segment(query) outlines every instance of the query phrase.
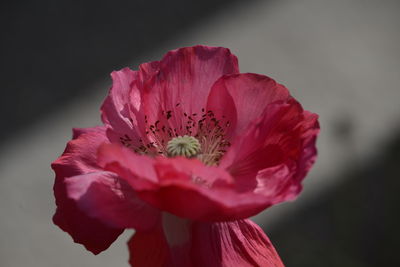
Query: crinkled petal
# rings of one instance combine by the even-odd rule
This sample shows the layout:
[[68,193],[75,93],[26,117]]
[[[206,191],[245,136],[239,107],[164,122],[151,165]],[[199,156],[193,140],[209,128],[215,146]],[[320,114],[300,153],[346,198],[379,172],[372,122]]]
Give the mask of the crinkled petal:
[[57,176],[63,177],[63,178],[99,170],[100,169],[97,163],[96,155],[99,144],[108,141],[105,135],[106,127],[92,127],[94,128],[77,129],[73,129],[73,140],[68,143],[65,150],[62,155],[62,156],[52,163],[52,167]]
[[120,143],[129,146],[139,146],[139,140],[141,137],[140,128],[139,130],[135,114],[131,109],[131,103],[140,102],[140,95],[133,96],[132,92],[136,87],[136,83],[139,78],[138,72],[129,69],[129,68],[125,68],[111,73],[113,84],[108,95],[101,106],[102,119],[107,128],[107,136],[111,142]]
[[138,155],[122,146],[112,145],[103,145],[99,150],[98,160],[100,165],[105,169],[116,173],[133,187],[141,199],[163,211],[167,211],[178,216],[195,220],[206,220],[211,221],[241,219],[254,215],[270,205],[269,201],[263,195],[252,192],[238,192],[234,186],[234,182],[228,172],[219,167],[206,166],[196,159],[176,158],[154,158]]
[[130,254],[129,262],[132,267],[139,267],[143,266],[150,267],[177,267],[172,264],[170,250],[167,242],[164,235],[161,225],[160,225],[151,231],[137,231],[133,236],[128,243],[128,247]]
[[161,210],[169,212],[178,216],[194,220],[211,221],[216,221],[240,219],[249,217],[257,214],[272,204],[262,195],[248,192],[244,193],[239,193],[232,189],[218,188],[204,188],[200,186],[195,186],[177,181],[162,184],[156,189],[137,192],[140,198]]
[[[196,221],[194,222],[187,222],[182,219],[176,218],[175,220],[186,222],[183,226],[180,222],[178,225],[160,225],[151,231],[143,232],[136,232],[129,242],[128,245],[130,253],[130,261],[131,266],[167,267],[230,267],[237,266],[244,267],[249,266],[282,267],[284,266],[278,254],[268,238],[259,226],[249,220],[242,220],[226,222],[209,223]],[[184,240],[181,240],[175,236],[182,236],[181,231],[185,231]]]
[[141,146],[145,140],[149,142],[148,130],[149,131],[148,119],[143,112],[145,103],[144,99],[147,94],[144,88],[145,83],[152,79],[159,71],[160,61],[153,61],[151,62],[144,63],[139,66],[139,71],[136,71],[137,75],[130,85],[129,99],[128,103],[130,114],[130,118],[135,128],[136,134],[139,139],[139,143],[138,140],[131,140],[134,146]]
[[106,140],[104,127],[95,127],[86,129],[78,129],[74,130],[74,135],[75,139],[69,142],[62,156],[52,163],[52,167],[56,173],[56,177],[54,187],[54,193],[56,200],[57,209],[53,219],[54,223],[71,235],[75,242],[82,244],[95,255],[108,248],[119,235],[123,232],[122,228],[111,227],[96,219],[90,217],[77,206],[75,201],[69,198],[64,181],[72,177],[100,170],[96,161],[96,153],[98,145]]
[[122,123],[130,122],[125,120],[129,118],[129,105],[130,99],[129,99],[132,86],[138,78],[138,72],[132,70],[128,68],[125,68],[118,71],[114,71],[111,73],[112,81],[112,86],[101,108],[102,118],[103,122],[111,126],[115,126],[118,128],[118,123]]
[[179,266],[192,267],[192,261],[190,252],[191,248],[192,223],[190,220],[178,217],[166,212],[162,213],[162,225],[164,236],[166,240],[169,247],[170,259],[174,266]]
[[223,75],[228,74],[239,73],[237,58],[228,49],[220,47],[209,47],[200,45],[198,46],[182,48],[168,52],[159,63],[159,71],[149,80],[144,83],[142,96],[143,100],[141,113],[146,115],[150,125],[158,121],[167,128],[176,129],[179,135],[182,130],[178,127],[185,124],[185,118],[184,113],[189,115],[196,114],[201,114],[201,110],[205,108],[207,99],[211,88],[215,81]]
[[221,162],[221,166],[226,168],[237,177],[251,173],[256,173],[260,170],[277,165],[283,162],[288,155],[285,150],[283,141],[292,142],[298,142],[299,137],[291,133],[302,119],[302,111],[300,106],[294,100],[289,103],[284,103],[280,102],[269,105],[264,111],[265,112],[250,124],[246,132],[242,135],[237,137],[228,150]]
[[293,199],[301,190],[301,182],[312,165],[316,156],[315,140],[319,131],[319,127],[316,115],[309,112],[305,112],[297,101],[291,99],[283,103],[276,102],[269,105],[265,110],[263,115],[249,127],[246,133],[236,138],[236,141],[228,151],[222,160],[221,166],[227,168],[236,179],[239,191],[245,191],[252,190],[269,198],[272,203],[277,203],[287,199]]
[[158,178],[153,166],[154,162],[153,158],[145,155],[139,155],[124,147],[113,144],[103,144],[98,151],[98,164],[106,170],[116,173],[130,184],[133,188],[136,191],[152,189],[158,184]]
[[205,108],[208,95],[213,83],[223,75],[228,74],[238,73],[238,66],[237,59],[228,49],[220,47],[195,46],[173,50],[166,54],[162,60],[147,63],[140,65],[139,71],[133,71],[127,68],[112,73],[113,85],[101,109],[103,121],[107,126],[107,135],[112,143],[119,143],[140,152],[155,154],[159,152],[151,145],[162,141],[167,142],[173,134],[183,135],[191,132],[194,134],[197,130],[185,128],[191,123],[189,117],[201,116],[201,111]]
[[65,180],[68,196],[76,202],[77,206],[89,216],[98,219],[111,227],[120,228],[133,228],[137,230],[147,230],[153,228],[155,224],[159,219],[160,212],[139,199],[131,187],[123,180],[119,178],[115,173],[100,171],[69,178]]
[[208,97],[207,106],[207,110],[212,110],[217,119],[225,118],[230,122],[230,126],[227,130],[226,135],[232,139],[236,136],[241,134],[246,130],[250,123],[256,120],[261,116],[268,105],[276,101],[286,101],[289,97],[289,91],[282,85],[277,83],[272,79],[266,76],[250,73],[238,74],[226,75],[220,78],[213,86]]
[[223,267],[242,266],[240,267],[253,266],[280,267],[284,266],[278,254],[268,238],[259,226],[249,220],[237,220],[239,221],[212,223],[193,222],[193,235],[191,251],[194,266]]
[[109,226],[96,219],[89,217],[77,207],[75,202],[68,198],[64,185],[61,178],[57,178],[54,187],[54,191],[56,198],[57,209],[55,214],[53,217],[53,222],[63,230],[71,235],[74,241],[85,246],[85,248],[95,254],[97,254],[107,249],[117,238],[123,231],[123,229]]
[[301,183],[315,162],[317,154],[316,143],[317,134],[319,133],[319,124],[317,120],[317,115],[309,112],[305,110],[304,115],[305,119],[302,124],[302,140],[301,142],[302,152],[297,160],[289,159],[283,164],[270,168],[259,171],[256,178],[257,180],[257,187],[255,191],[271,198],[273,204],[295,199],[302,189]]
[[[92,133],[95,135],[92,137],[102,138],[104,137],[105,129],[105,127],[103,126],[94,126],[96,127],[84,128],[73,128],[73,135],[72,139],[76,139],[80,136],[84,134],[88,134]],[[97,137],[98,136],[100,137]]]
[[154,267],[158,266],[167,267],[193,267],[191,255],[191,238],[192,232],[191,223],[189,220],[180,218],[167,213],[163,213],[162,221],[158,224],[150,231],[137,231],[128,243],[130,254],[130,262],[132,266],[145,266]]

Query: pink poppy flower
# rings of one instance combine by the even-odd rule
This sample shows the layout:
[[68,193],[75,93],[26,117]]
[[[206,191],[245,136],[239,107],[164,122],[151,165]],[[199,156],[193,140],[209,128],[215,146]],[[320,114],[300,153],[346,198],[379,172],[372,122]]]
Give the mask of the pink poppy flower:
[[304,110],[283,85],[266,76],[239,72],[237,59],[227,48],[196,46],[169,51],[161,61],[142,64],[137,72],[126,68],[112,73],[113,85],[101,109],[103,126],[74,130],[73,139],[68,143],[63,155],[52,164],[56,177],[54,188],[57,207],[53,222],[96,255],[104,250],[128,227],[137,230],[128,244],[131,266],[284,266],[267,236],[257,225],[246,219],[277,203],[295,198],[301,191],[301,182],[315,161],[316,153],[315,142],[319,129],[317,115]]

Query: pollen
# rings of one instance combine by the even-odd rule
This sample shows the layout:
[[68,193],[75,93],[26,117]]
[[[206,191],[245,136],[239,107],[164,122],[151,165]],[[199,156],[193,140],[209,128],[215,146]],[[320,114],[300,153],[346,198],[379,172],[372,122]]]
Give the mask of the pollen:
[[183,109],[182,103],[176,103],[174,109],[170,110],[161,110],[157,117],[151,118],[144,114],[144,131],[145,135],[136,139],[130,137],[127,134],[120,136],[119,140],[121,144],[131,149],[138,154],[143,154],[155,157],[159,156],[166,157],[172,157],[181,156],[189,158],[196,158],[208,166],[217,166],[230,145],[229,138],[226,137],[226,132],[230,126],[230,122],[224,115],[216,116],[213,111],[203,108],[192,113]]
[[196,138],[192,136],[184,135],[185,136],[180,136],[172,138],[168,143],[167,146],[167,152],[169,157],[183,156],[188,158],[195,157],[200,152],[201,148],[200,142]]

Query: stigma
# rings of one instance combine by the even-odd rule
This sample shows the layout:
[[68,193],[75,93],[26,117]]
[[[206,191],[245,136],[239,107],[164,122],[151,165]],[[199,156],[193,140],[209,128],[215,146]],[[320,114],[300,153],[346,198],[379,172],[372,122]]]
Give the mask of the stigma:
[[168,142],[167,146],[167,150],[168,156],[172,157],[181,156],[189,158],[196,157],[199,152],[200,152],[201,148],[201,146],[199,140],[192,136],[185,135],[183,136],[178,136],[173,138]]

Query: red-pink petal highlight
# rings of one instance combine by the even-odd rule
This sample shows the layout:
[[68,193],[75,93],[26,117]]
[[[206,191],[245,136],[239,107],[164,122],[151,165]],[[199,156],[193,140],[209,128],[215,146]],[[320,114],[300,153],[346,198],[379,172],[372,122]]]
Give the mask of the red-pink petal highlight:
[[133,228],[137,230],[147,230],[152,229],[159,220],[160,212],[147,204],[138,198],[132,188],[123,180],[113,173],[109,172],[92,172],[94,173],[84,174],[79,176],[75,176],[65,180],[66,188],[69,198],[75,200],[78,207],[91,217],[95,218],[112,227],[119,228]]
[[177,267],[231,267],[235,266],[246,267],[256,266],[271,267],[282,267],[284,266],[278,254],[268,238],[258,226],[249,220],[237,220],[239,221],[213,223],[197,222],[187,223],[184,227],[188,233],[187,238],[180,243],[168,241],[167,235],[180,230],[167,228],[160,226],[150,232],[137,232],[128,243],[130,254],[130,263],[133,267],[137,266],[156,267],[160,266]]
[[74,136],[77,138],[69,142],[62,156],[52,163],[52,167],[56,173],[56,177],[54,187],[54,193],[56,200],[57,209],[53,219],[54,223],[63,230],[69,233],[75,242],[82,244],[89,250],[95,254],[97,254],[109,247],[119,235],[123,232],[123,228],[116,227],[112,227],[95,218],[90,217],[77,206],[76,202],[69,198],[65,184],[65,180],[71,177],[101,170],[97,166],[96,157],[96,152],[98,144],[106,140],[105,135],[105,130],[102,126],[88,129],[79,129],[74,131]]
[[193,237],[191,250],[192,252],[192,260],[195,266],[222,267],[239,266],[243,267],[248,266],[282,267],[284,266],[278,254],[268,238],[260,228],[250,220],[239,220],[232,222],[208,223],[196,222],[193,226]]

